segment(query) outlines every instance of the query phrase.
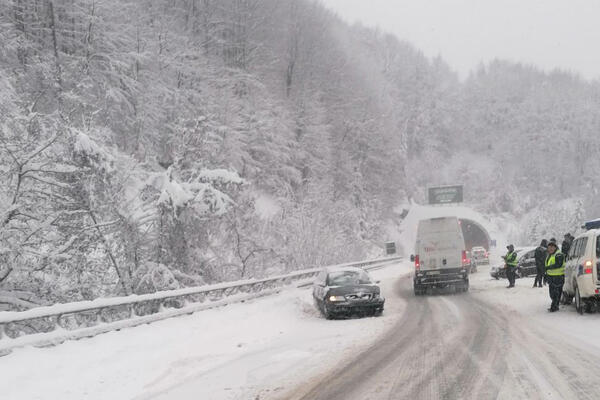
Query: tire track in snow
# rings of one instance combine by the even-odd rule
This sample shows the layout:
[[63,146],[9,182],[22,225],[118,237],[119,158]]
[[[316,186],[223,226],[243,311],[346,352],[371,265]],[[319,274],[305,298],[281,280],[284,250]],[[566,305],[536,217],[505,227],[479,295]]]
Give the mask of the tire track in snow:
[[395,327],[376,344],[337,370],[314,381],[311,389],[285,399],[317,400],[321,399],[334,400],[370,399],[375,400],[417,399],[594,399],[598,398],[594,373],[600,370],[600,360],[576,347],[543,332],[517,313],[483,301],[473,294],[415,297],[410,289],[410,279],[402,279],[398,290],[407,303],[404,313]]

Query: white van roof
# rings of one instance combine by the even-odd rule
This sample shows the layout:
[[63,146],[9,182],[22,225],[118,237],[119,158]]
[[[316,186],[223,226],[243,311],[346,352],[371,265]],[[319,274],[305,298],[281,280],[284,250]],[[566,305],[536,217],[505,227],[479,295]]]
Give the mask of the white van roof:
[[439,217],[437,218],[424,219],[419,221],[418,232],[451,232],[456,231],[460,224],[457,217]]

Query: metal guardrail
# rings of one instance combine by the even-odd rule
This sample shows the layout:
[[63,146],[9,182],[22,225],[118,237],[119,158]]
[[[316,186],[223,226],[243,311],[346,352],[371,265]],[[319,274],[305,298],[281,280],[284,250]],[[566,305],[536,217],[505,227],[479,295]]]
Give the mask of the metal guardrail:
[[[294,283],[296,287],[308,286],[322,268],[314,268],[258,280],[247,280],[158,292],[149,294],[110,298],[40,307],[20,312],[0,312],[0,356],[9,353],[12,349],[25,346],[46,346],[58,344],[68,340],[90,337],[107,332],[154,322],[207,309],[244,301],[276,293],[286,286]],[[332,267],[361,267],[367,270],[377,269],[389,264],[400,261],[403,257],[389,257],[379,259],[341,264]]]

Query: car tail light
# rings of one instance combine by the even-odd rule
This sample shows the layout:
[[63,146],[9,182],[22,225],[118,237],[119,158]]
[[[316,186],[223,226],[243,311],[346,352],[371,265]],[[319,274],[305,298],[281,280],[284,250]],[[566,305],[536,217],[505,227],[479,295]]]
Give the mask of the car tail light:
[[584,273],[587,274],[592,274],[593,271],[592,266],[592,261],[588,260],[584,262]]
[[466,250],[463,250],[462,253],[462,264],[464,265],[468,264],[468,262],[466,254]]
[[415,258],[415,270],[419,270],[420,268],[420,262],[419,255],[416,255]]

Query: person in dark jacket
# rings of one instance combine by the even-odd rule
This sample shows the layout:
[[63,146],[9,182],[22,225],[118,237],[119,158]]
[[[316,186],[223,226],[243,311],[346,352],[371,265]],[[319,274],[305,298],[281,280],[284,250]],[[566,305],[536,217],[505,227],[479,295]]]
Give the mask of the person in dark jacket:
[[564,274],[564,255],[558,250],[558,246],[555,239],[551,239],[547,246],[548,254],[545,263],[545,269],[547,277],[549,289],[549,294],[552,301],[548,311],[555,312],[559,310],[559,303],[562,293],[565,279]]
[[543,239],[538,247],[536,248],[535,252],[536,276],[534,282],[533,287],[542,287],[545,282],[545,263],[547,255],[547,240]]
[[561,245],[561,254],[562,252],[564,256],[567,256],[571,246],[574,237],[569,233],[564,234],[564,239]]

